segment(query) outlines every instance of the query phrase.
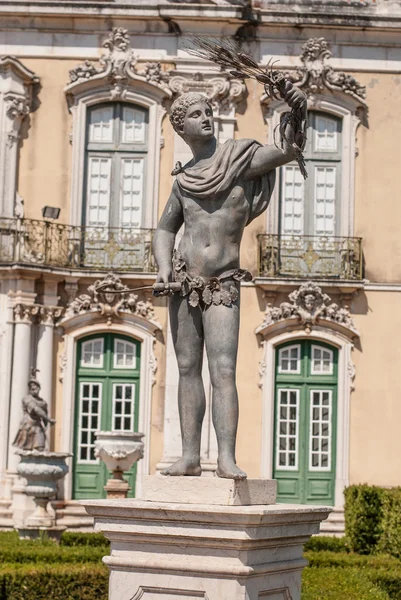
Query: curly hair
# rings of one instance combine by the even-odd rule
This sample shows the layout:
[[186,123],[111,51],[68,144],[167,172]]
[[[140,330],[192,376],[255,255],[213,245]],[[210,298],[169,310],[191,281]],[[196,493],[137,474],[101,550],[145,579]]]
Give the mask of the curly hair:
[[181,95],[174,101],[171,107],[169,118],[172,125],[175,131],[180,134],[184,119],[187,111],[190,106],[200,102],[205,102],[212,110],[212,106],[210,100],[205,95],[195,92],[189,92]]

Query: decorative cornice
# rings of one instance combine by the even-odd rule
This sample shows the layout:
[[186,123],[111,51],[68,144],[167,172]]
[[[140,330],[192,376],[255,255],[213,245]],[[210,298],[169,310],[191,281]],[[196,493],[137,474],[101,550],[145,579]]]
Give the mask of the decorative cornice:
[[339,326],[343,329],[348,330],[351,337],[360,336],[354,325],[352,317],[348,307],[340,308],[337,304],[332,302],[330,296],[322,292],[321,288],[314,282],[310,281],[303,284],[296,290],[288,295],[290,302],[282,302],[279,307],[274,307],[270,302],[267,305],[263,322],[256,332],[266,334],[268,330],[277,324],[290,320],[296,320],[298,325],[302,325],[306,332],[310,333],[313,327],[318,325],[333,326]]
[[102,279],[97,281],[88,287],[88,294],[82,294],[70,302],[65,313],[65,318],[69,318],[90,312],[97,312],[104,316],[109,324],[116,318],[120,317],[122,313],[129,313],[138,316],[155,323],[156,319],[153,306],[148,300],[140,300],[136,294],[128,293],[129,288],[120,281],[122,280],[113,273],[109,273]]
[[[314,104],[318,96],[328,92],[334,92],[342,94],[352,99],[360,106],[367,108],[366,97],[366,87],[362,85],[351,75],[341,71],[335,71],[333,67],[325,62],[333,56],[328,43],[323,37],[319,38],[311,38],[301,46],[301,51],[300,58],[302,65],[297,67],[295,71],[291,71],[285,74],[294,84],[305,92],[310,102]],[[269,103],[270,99],[264,94],[261,99],[262,103]]]
[[107,84],[110,88],[111,99],[118,99],[124,96],[124,92],[133,80],[139,80],[150,84],[170,95],[167,80],[167,75],[162,70],[160,63],[146,63],[140,71],[138,67],[138,58],[131,47],[128,31],[121,27],[113,29],[102,45],[105,50],[97,63],[87,60],[77,66],[69,72],[70,78],[66,91],[68,97],[74,96],[82,90],[83,84],[98,82],[99,87]]
[[184,73],[176,70],[169,72],[169,86],[173,93],[177,95],[188,92],[197,92],[205,94],[211,101],[215,109],[219,112],[231,111],[244,97],[246,91],[246,87],[244,83],[238,79],[233,79],[230,74],[223,72],[198,72],[194,74],[190,73]]

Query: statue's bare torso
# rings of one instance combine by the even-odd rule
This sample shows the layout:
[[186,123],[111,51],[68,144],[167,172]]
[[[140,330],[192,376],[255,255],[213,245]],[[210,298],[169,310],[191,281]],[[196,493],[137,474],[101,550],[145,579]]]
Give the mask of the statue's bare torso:
[[179,244],[179,251],[186,263],[188,273],[192,276],[200,276],[207,279],[229,270],[239,268],[239,261],[240,245],[243,233],[249,214],[249,203],[246,197],[244,188],[239,181],[228,193],[222,197],[209,199],[205,201],[190,197],[177,190],[182,207],[185,225],[183,236]]

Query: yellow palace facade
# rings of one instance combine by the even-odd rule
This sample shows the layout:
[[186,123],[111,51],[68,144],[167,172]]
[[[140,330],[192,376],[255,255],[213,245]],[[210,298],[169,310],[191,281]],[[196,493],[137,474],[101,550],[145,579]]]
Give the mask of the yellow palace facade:
[[[352,482],[392,486],[400,485],[400,409],[401,263],[400,147],[401,131],[401,3],[387,1],[261,1],[248,4],[226,0],[199,3],[145,0],[138,2],[17,0],[0,5],[0,415],[0,527],[8,528],[20,523],[26,511],[22,482],[15,473],[18,459],[12,446],[22,414],[22,400],[32,368],[36,368],[42,394],[56,423],[50,433],[50,449],[71,453],[70,470],[53,505],[59,523],[78,530],[92,527],[77,501],[103,496],[108,473],[93,453],[96,430],[144,432],[145,454],[129,477],[132,495],[140,496],[143,476],[158,471],[181,454],[176,396],[178,374],[170,334],[166,299],[153,297],[149,289],[122,295],[124,289],[153,285],[157,273],[151,250],[152,235],[171,189],[173,166],[190,158],[189,150],[173,130],[166,115],[173,100],[182,92],[199,91],[212,99],[219,143],[231,138],[252,138],[270,144],[286,105],[265,95],[261,84],[241,81],[184,51],[183,33],[233,36],[262,65],[272,58],[307,95],[310,113],[305,154],[309,176],[304,182],[296,163],[281,168],[269,209],[245,230],[240,265],[253,273],[253,281],[242,285],[240,345],[238,364],[240,411],[237,458],[250,477],[277,478],[280,502],[327,504],[336,507],[324,531],[339,534],[343,528],[343,489]],[[214,475],[217,448],[210,416],[210,382],[205,362],[204,375],[208,406],[202,441],[204,476]]]

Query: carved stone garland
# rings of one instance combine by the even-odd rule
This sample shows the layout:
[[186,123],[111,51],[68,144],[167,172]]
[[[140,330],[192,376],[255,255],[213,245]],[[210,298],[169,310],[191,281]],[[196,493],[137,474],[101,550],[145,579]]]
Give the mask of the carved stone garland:
[[349,330],[354,336],[358,334],[353,322],[348,305],[341,309],[336,303],[332,303],[329,295],[322,292],[321,288],[314,282],[310,281],[301,285],[299,289],[289,294],[289,298],[290,302],[282,302],[279,307],[275,307],[270,303],[267,304],[263,324],[256,330],[259,332],[279,322],[287,319],[296,318],[300,324],[302,324],[307,332],[311,331],[312,327],[318,324],[319,320],[326,320],[341,325]]
[[73,300],[66,309],[65,318],[68,318],[90,312],[97,312],[106,317],[108,325],[112,322],[115,317],[119,317],[121,312],[125,312],[142,317],[157,324],[153,306],[148,300],[140,300],[136,294],[132,293],[125,293],[129,288],[120,281],[122,280],[113,273],[109,273],[102,279],[97,281],[88,287],[88,294],[82,294]]

